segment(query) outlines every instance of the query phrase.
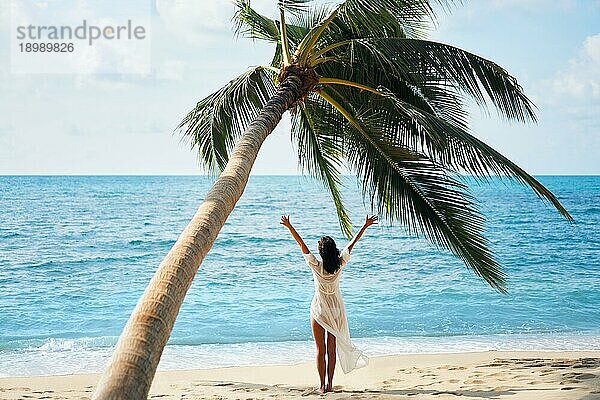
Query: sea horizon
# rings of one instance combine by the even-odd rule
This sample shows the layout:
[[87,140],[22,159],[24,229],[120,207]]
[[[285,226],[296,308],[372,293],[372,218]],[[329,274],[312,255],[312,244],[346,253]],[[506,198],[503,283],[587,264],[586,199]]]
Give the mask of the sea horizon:
[[[93,173],[90,174],[86,173],[78,174],[0,174],[0,177],[96,177],[94,176],[100,177],[104,176],[109,177],[129,176],[133,177],[137,176],[144,177],[170,177],[218,177],[218,174],[213,175],[204,173],[194,174],[178,174],[156,173],[143,174],[125,173],[121,174],[109,173],[111,174]],[[600,176],[600,174],[585,174],[580,173],[576,174],[531,174],[531,176],[538,177],[595,177]],[[304,177],[312,179],[317,179],[308,174],[255,174],[251,173],[250,177],[260,176],[271,177]],[[515,179],[500,175],[492,175],[488,178],[501,178],[510,181]],[[457,175],[461,177],[474,178],[482,178],[479,176],[465,174],[467,175]],[[356,177],[356,175],[348,174],[340,174],[341,177]]]

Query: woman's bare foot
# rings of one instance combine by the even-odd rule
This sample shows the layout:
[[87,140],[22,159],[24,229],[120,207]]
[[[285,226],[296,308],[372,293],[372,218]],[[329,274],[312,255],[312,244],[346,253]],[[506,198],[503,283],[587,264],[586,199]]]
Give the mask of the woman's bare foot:
[[325,386],[325,392],[333,392],[333,385],[331,384],[329,384]]
[[327,393],[327,387],[325,386],[321,386],[320,388],[316,389],[317,393],[322,395],[326,393]]

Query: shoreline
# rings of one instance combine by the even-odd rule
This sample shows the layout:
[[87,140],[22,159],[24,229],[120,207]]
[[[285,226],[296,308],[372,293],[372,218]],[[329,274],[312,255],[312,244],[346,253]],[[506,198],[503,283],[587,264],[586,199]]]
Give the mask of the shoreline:
[[[600,398],[600,351],[487,351],[473,352],[391,355],[372,357],[368,366],[345,375],[339,370],[334,378],[335,392],[327,394],[326,398],[381,399],[408,396],[419,399],[442,399],[465,395],[469,398],[519,399],[563,399]],[[264,399],[271,398],[292,399],[301,396],[319,397],[311,392],[319,381],[312,361],[291,365],[268,365],[158,371],[149,398],[173,399],[188,398],[211,399]],[[58,375],[0,378],[0,399],[76,399],[89,398],[100,374],[68,374]]]
[[[488,335],[468,335],[446,336],[354,338],[354,343],[370,357],[401,355],[468,353],[494,351],[534,351],[539,352],[600,351],[600,331],[581,333],[502,334]],[[292,365],[313,360],[314,340],[302,341],[226,343],[200,344],[168,344],[162,356],[158,371],[166,371],[208,368],[220,368],[237,366]],[[23,349],[5,349],[0,351],[0,378],[97,373],[101,372],[115,346],[106,346],[108,337],[97,338],[65,339],[50,339]]]

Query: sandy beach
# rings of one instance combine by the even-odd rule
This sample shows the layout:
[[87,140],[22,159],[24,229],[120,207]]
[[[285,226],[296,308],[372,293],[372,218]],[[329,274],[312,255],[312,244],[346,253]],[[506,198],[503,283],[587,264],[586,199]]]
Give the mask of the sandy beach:
[[[600,399],[600,352],[502,352],[491,351],[478,353],[398,355],[372,358],[369,366],[346,375],[340,372],[335,381],[335,392],[322,396],[329,399],[386,399],[390,398],[433,399],[454,399],[460,397],[472,399],[537,399],[576,399],[587,400]],[[297,365],[242,367],[158,372],[149,398],[158,399],[291,399],[303,397],[321,397],[313,391],[317,377],[312,362]],[[98,374],[10,378],[0,378],[0,399],[88,399],[98,378]]]

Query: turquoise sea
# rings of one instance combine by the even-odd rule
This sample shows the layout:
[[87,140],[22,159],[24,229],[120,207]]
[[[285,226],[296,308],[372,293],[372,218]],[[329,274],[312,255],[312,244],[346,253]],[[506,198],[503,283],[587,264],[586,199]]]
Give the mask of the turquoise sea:
[[[420,239],[407,236],[402,227],[381,225],[371,229],[355,248],[341,283],[353,339],[370,355],[397,353],[470,351],[500,349],[600,349],[600,177],[543,177],[538,178],[554,192],[577,220],[571,225],[522,186],[499,182],[483,186],[470,182],[488,220],[487,234],[509,277],[509,295],[498,294],[469,272],[460,261]],[[211,177],[139,176],[0,176],[0,376],[56,374],[101,371],[134,305],[158,265],[188,221],[211,184]],[[159,368],[168,369],[274,363],[294,363],[312,359],[313,351],[309,321],[309,306],[313,291],[312,278],[295,242],[278,222],[281,214],[291,214],[292,221],[313,250],[320,235],[329,234],[344,245],[329,198],[319,184],[307,178],[292,176],[253,176],[242,198],[201,267],[188,294]],[[356,226],[360,225],[366,211],[353,177],[346,177],[344,195]]]

